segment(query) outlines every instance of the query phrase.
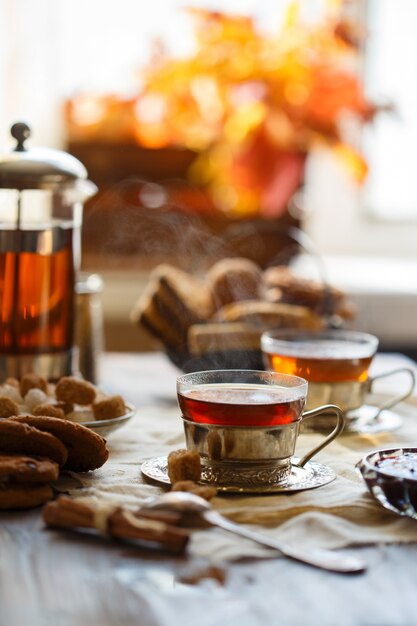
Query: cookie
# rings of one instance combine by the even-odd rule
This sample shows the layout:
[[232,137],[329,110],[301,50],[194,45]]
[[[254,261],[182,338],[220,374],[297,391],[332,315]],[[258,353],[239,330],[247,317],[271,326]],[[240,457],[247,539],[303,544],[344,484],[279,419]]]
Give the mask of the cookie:
[[66,462],[68,456],[68,452],[66,447],[61,440],[49,432],[44,432],[25,423],[19,423],[19,416],[0,420],[0,453],[13,454],[25,454],[49,458],[57,463],[61,466]]
[[0,484],[19,483],[47,483],[57,480],[59,473],[59,468],[58,464],[46,458],[34,458],[22,455],[12,455],[0,454]]
[[91,383],[74,377],[62,377],[57,384],[55,390],[56,400],[64,402],[68,402],[81,405],[87,405],[94,402],[96,395],[96,389]]
[[235,301],[258,299],[262,297],[263,293],[262,273],[260,268],[251,260],[244,258],[226,258],[219,261],[211,267],[207,274],[207,280],[212,292],[214,301],[217,309]]
[[1,485],[0,483],[0,510],[25,509],[33,508],[42,505],[53,498],[53,489],[48,485],[44,485],[22,484],[9,486]]
[[12,421],[16,423],[25,424],[52,435],[59,439],[66,447],[68,451],[68,458],[65,464],[65,469],[74,471],[83,472],[93,470],[103,465],[107,460],[109,453],[106,444],[106,440],[82,424],[47,416],[25,416],[23,415],[11,418],[7,421]]
[[324,323],[322,318],[309,308],[285,303],[275,303],[263,301],[254,300],[231,303],[225,306],[216,314],[216,322],[241,323],[249,324],[254,328],[266,329],[271,328],[296,328],[318,330],[323,327]]
[[[278,289],[280,293],[280,301],[286,303],[308,307],[319,314],[337,314],[344,317],[344,310],[345,294],[340,290],[332,286],[295,275],[287,266],[275,266],[267,269],[264,273],[264,280],[267,286],[267,299],[276,298],[272,289]],[[349,311],[346,318],[349,319]]]
[[221,352],[229,350],[260,350],[260,337],[263,331],[258,327],[254,327],[249,324],[243,323],[212,322],[212,323],[192,325],[189,330],[188,337],[188,348],[191,355],[202,355],[212,352]]
[[214,311],[212,296],[205,282],[196,278],[190,274],[168,264],[160,264],[151,273],[149,282],[136,304],[131,314],[131,320],[159,339],[167,347],[176,351],[184,351],[189,327],[193,324],[207,321]]

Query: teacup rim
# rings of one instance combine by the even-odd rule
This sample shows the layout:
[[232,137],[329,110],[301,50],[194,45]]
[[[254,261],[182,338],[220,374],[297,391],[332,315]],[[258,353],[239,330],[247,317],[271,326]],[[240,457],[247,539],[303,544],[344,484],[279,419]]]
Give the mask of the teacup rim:
[[[290,354],[294,353],[292,347],[296,345],[300,348],[305,343],[319,339],[340,340],[352,341],[357,343],[357,347],[360,351],[366,353],[359,355],[372,357],[376,354],[379,344],[379,340],[377,336],[370,333],[355,330],[345,329],[322,329],[318,330],[300,329],[278,329],[265,330],[261,336],[261,348],[264,353],[268,353],[278,348],[282,350],[288,349]],[[299,341],[292,341],[295,339]]]
[[[261,370],[238,368],[227,369],[225,368],[219,368],[221,369],[199,370],[182,374],[176,378],[177,390],[179,385],[185,384],[191,380],[193,376],[200,375],[228,374],[239,373],[259,375],[262,379],[270,378],[289,382],[290,380],[294,382],[297,380],[298,384],[290,385],[287,387],[294,389],[306,386],[306,394],[307,396],[308,382],[305,378],[295,375],[278,372],[271,370]],[[199,385],[210,384],[210,383],[198,383]],[[214,384],[220,384],[218,383],[211,383]]]

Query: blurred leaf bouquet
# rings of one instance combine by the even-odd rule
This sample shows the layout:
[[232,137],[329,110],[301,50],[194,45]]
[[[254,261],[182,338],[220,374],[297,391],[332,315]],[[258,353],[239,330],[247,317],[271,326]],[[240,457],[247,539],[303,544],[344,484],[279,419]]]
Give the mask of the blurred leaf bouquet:
[[284,212],[292,195],[302,183],[306,157],[313,148],[325,144],[340,156],[357,181],[361,182],[366,174],[366,164],[360,153],[344,141],[342,131],[345,121],[353,118],[361,123],[371,120],[377,108],[365,99],[360,81],[352,68],[358,57],[359,36],[355,25],[340,20],[335,1],[320,23],[312,24],[302,20],[299,2],[291,2],[278,33],[270,34],[260,32],[252,18],[196,9],[188,9],[195,25],[196,50],[186,58],[172,58],[161,49],[142,71],[143,87],[140,94],[131,103],[131,133],[142,146],[157,148],[176,145],[191,149],[198,155],[189,172],[191,181],[208,189],[217,205],[229,215],[277,217]]

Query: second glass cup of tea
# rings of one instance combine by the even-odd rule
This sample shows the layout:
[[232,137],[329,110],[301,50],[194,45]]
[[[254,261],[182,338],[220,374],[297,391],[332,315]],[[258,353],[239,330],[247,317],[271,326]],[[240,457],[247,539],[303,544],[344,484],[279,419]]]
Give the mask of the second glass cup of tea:
[[373,384],[377,379],[389,377],[399,373],[406,373],[409,377],[410,383],[402,394],[391,398],[381,406],[375,407],[371,417],[376,420],[384,409],[389,409],[412,394],[415,384],[415,377],[412,369],[405,367],[391,370],[375,376],[369,376],[369,369],[378,347],[378,338],[368,333],[346,330],[305,331],[289,329],[263,332],[261,339],[261,346],[266,367],[274,371],[304,377],[309,384],[306,406],[312,408],[324,403],[334,403],[341,407],[348,418],[354,419],[358,413],[358,409],[364,405],[367,395],[371,392]]
[[247,370],[212,370],[186,374],[177,378],[177,395],[184,425],[187,450],[199,451],[203,468],[202,477],[203,482],[212,483],[221,488],[233,490],[267,490],[286,483],[291,475],[293,456],[301,422],[317,415],[333,413],[337,418],[337,422],[331,433],[319,444],[302,457],[296,465],[301,468],[322,449],[337,437],[344,428],[344,414],[337,406],[327,405],[308,412],[304,412],[308,386],[307,381],[300,377],[267,371]]

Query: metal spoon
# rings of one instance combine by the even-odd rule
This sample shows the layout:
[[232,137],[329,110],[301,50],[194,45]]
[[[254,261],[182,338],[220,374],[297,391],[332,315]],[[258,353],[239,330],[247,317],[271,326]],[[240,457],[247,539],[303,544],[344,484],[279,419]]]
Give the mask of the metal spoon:
[[293,547],[237,524],[230,521],[214,510],[208,502],[202,498],[191,493],[178,491],[164,494],[152,500],[144,505],[145,508],[195,513],[200,515],[203,519],[212,525],[220,527],[225,530],[250,539],[260,544],[277,550],[287,557],[326,570],[343,573],[359,573],[365,571],[366,567],[364,562],[354,557],[340,555],[328,550],[320,549],[307,550]]

